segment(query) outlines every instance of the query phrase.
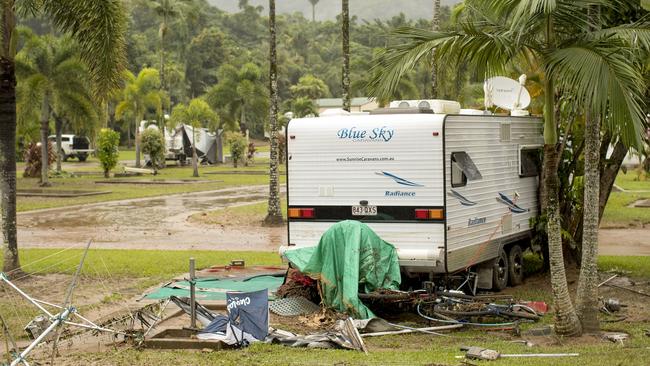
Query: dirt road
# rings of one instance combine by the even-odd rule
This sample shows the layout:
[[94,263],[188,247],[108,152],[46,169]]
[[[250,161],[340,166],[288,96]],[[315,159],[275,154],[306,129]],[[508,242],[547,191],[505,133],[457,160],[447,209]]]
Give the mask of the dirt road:
[[604,255],[650,256],[650,228],[629,228],[627,229],[601,229],[599,232],[599,254]]
[[18,219],[19,240],[22,248],[65,248],[76,245],[81,246],[90,238],[94,239],[93,248],[118,249],[151,249],[174,250],[196,249],[215,250],[248,250],[273,251],[286,242],[286,228],[261,228],[256,230],[207,226],[188,222],[188,217],[198,212],[251,203],[265,201],[267,196],[268,186],[252,186],[163,197],[129,200],[29,212],[19,214]]

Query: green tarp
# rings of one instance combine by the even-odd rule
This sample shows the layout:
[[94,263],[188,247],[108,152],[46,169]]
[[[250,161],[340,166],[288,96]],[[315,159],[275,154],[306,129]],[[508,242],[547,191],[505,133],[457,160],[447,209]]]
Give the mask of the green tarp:
[[[268,289],[270,293],[276,291],[278,287],[282,285],[284,278],[275,276],[262,275],[243,280],[225,279],[196,279],[196,296],[197,300],[226,300],[226,292],[234,292],[238,291],[247,292],[252,292],[264,289]],[[190,285],[188,281],[173,282],[146,295],[145,298],[150,299],[166,299],[173,295],[179,297],[190,297]]]
[[323,302],[328,306],[359,319],[374,318],[374,314],[357,298],[360,288],[367,294],[378,289],[398,290],[401,280],[399,264],[396,250],[394,246],[384,241],[366,225],[360,222],[348,220],[337,223],[324,233],[317,247],[302,248],[284,252],[287,259],[301,272],[320,281],[322,292]]

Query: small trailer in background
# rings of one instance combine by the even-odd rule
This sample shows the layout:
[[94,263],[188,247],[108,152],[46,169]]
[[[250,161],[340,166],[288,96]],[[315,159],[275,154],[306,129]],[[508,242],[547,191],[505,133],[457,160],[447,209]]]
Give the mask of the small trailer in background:
[[[194,136],[194,128],[189,125],[181,124],[172,130],[165,126],[163,132],[165,143],[165,161],[176,161],[181,165],[187,164],[188,160],[192,158],[192,146],[193,140],[196,144],[197,153],[199,162],[209,164],[224,163],[223,152],[223,146],[221,136],[222,130],[216,133],[212,132],[205,128],[196,129],[196,135]],[[154,122],[142,121],[140,128],[141,132],[148,128],[159,130],[159,127]],[[145,154],[145,161],[150,161]]]
[[[391,108],[375,110],[368,115],[344,115],[316,118],[294,119],[288,125],[287,146],[288,246],[280,250],[317,245],[322,234],[336,222],[349,219],[362,221],[372,228],[377,234],[397,248],[401,268],[406,277],[428,279],[438,275],[448,275],[474,269],[477,287],[503,289],[509,284],[517,285],[523,280],[523,251],[530,245],[531,219],[538,215],[538,191],[543,141],[541,118],[488,115],[476,110],[464,110],[461,115],[459,106],[442,101],[404,101]],[[431,106],[446,114],[435,113]]]

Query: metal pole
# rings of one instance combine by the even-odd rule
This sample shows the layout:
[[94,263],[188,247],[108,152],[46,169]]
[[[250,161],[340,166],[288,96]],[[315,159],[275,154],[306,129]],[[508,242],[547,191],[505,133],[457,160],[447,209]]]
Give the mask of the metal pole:
[[190,276],[190,306],[191,310],[190,311],[191,323],[190,327],[193,329],[196,329],[196,311],[195,288],[195,258],[190,258],[189,266],[190,266],[189,274]]
[[51,325],[42,333],[9,365],[11,366],[15,366],[24,361],[26,356],[39,344],[63,321],[67,318],[70,312],[70,309],[65,309],[61,314],[57,315]]

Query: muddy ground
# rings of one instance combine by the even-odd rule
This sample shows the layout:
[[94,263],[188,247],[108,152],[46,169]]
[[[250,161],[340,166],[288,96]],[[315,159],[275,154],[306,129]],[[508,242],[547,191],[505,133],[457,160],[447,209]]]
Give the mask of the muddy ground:
[[209,250],[240,250],[273,251],[286,243],[286,228],[261,228],[254,230],[247,228],[202,225],[188,220],[191,215],[205,211],[266,201],[268,186],[251,186],[163,197],[129,200],[27,212],[18,214],[18,226],[21,248],[64,248],[81,244],[89,239],[94,239],[93,248],[116,249],[145,249],[178,250],[194,249]]
[[[187,219],[193,214],[235,206],[266,201],[268,186],[252,186],[170,196],[120,201],[21,213],[17,216],[21,248],[64,248],[82,244],[90,238],[94,239],[93,248],[118,249],[147,249],[184,250],[188,249],[273,251],[287,242],[286,227],[273,228],[263,227],[242,227],[204,224]],[[627,229],[602,229],[600,233],[600,253],[604,255],[650,255],[650,228],[631,228]]]

